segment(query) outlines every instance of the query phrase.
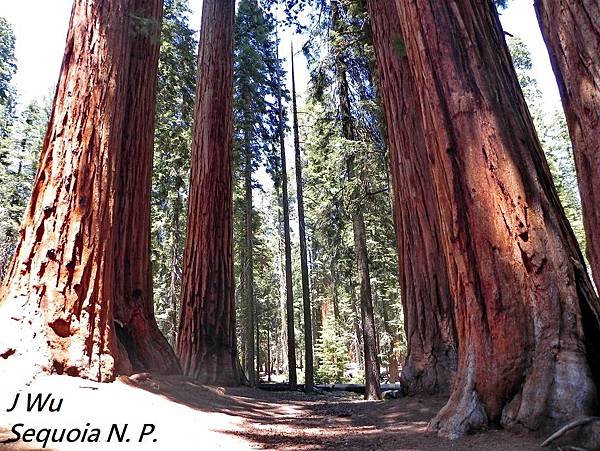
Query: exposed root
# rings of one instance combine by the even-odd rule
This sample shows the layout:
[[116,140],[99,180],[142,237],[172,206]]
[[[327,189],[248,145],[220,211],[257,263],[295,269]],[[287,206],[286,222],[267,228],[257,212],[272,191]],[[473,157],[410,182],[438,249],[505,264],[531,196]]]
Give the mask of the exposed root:
[[541,447],[545,447],[562,436],[567,432],[578,427],[586,425],[596,421],[600,421],[600,417],[591,416],[587,416],[576,419],[568,423],[553,434],[541,444]]

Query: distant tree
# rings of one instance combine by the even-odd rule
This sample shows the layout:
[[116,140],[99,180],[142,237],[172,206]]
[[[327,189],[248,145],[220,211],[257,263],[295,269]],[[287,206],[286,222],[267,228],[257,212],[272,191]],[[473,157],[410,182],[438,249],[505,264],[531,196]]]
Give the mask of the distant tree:
[[16,72],[17,68],[15,53],[15,36],[12,27],[5,18],[0,17],[0,105],[5,108],[13,102],[14,90],[11,83],[13,77]]
[[346,337],[338,332],[339,325],[337,324],[333,315],[327,315],[324,321],[315,349],[315,357],[318,364],[315,376],[315,382],[326,384],[342,383],[346,382],[346,378],[345,373],[348,368],[349,361],[346,343]]
[[29,199],[37,167],[40,152],[50,116],[50,102],[45,98],[42,104],[34,100],[21,113],[11,128],[11,132],[5,141],[4,157],[0,163],[0,198],[5,200],[0,206],[0,281],[4,278],[6,269],[14,253],[19,236],[20,225]]
[[240,263],[241,299],[243,303],[242,325],[245,373],[249,381],[253,384],[257,381],[256,369],[259,365],[257,318],[257,300],[255,290],[254,269],[254,223],[253,188],[260,187],[254,175],[259,165],[264,165],[269,173],[279,179],[279,124],[280,118],[278,100],[280,85],[280,81],[283,77],[281,64],[277,56],[276,23],[270,15],[263,11],[256,0],[242,0],[238,6],[235,25],[234,74],[234,133],[235,155],[234,170],[238,180],[243,181],[243,196],[236,197],[236,214],[244,214],[243,228],[236,230],[245,236],[240,248]]
[[306,392],[312,392],[314,387],[314,370],[313,349],[312,316],[308,262],[308,250],[306,234],[306,227],[304,205],[303,185],[304,185],[300,142],[297,100],[295,79],[294,62],[294,51],[292,46],[291,52],[292,72],[292,100],[293,122],[296,179],[296,193],[298,209],[298,225],[300,260],[301,288],[303,303],[303,311],[305,354],[305,379],[304,383]]
[[158,84],[152,186],[152,253],[155,300],[158,324],[171,343],[175,347],[179,319],[183,254],[185,239],[185,218],[187,210],[188,184],[192,138],[192,128],[197,66],[196,59],[197,42],[188,22],[188,0],[166,0],[164,6],[158,75]]

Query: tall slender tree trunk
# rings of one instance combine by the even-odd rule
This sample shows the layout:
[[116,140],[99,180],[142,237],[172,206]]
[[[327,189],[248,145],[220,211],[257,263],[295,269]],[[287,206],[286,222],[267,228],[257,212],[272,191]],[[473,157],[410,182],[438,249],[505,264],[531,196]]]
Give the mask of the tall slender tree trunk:
[[281,81],[278,80],[279,133],[280,147],[281,173],[282,199],[284,242],[285,276],[286,312],[287,350],[288,374],[290,390],[295,390],[297,383],[294,314],[293,282],[292,275],[292,266],[289,205],[287,165],[285,146],[284,125],[284,115],[281,88]]
[[245,316],[244,317],[245,325],[244,329],[245,343],[245,355],[244,364],[246,376],[251,385],[255,385],[257,374],[255,371],[255,312],[254,286],[253,267],[253,210],[252,187],[252,150],[248,139],[245,139],[245,162],[244,169],[245,189],[244,212],[245,235],[244,242],[242,269],[243,276],[242,283]]
[[266,349],[267,353],[266,358],[266,364],[267,382],[271,382],[272,365],[271,358],[271,349],[270,332],[268,327],[266,331],[267,336]]
[[281,327],[279,336],[280,340],[276,355],[277,357],[277,371],[281,370],[287,374],[287,348],[288,344],[287,337],[287,326],[288,322],[287,307],[287,292],[286,288],[287,280],[285,264],[285,255],[283,233],[283,201],[282,197],[279,193],[279,186],[276,182],[276,187],[278,195],[279,207],[278,215],[279,257],[280,287],[279,314],[281,315],[277,324]]
[[179,245],[180,239],[180,223],[181,199],[178,192],[176,198],[176,203],[173,209],[173,217],[172,224],[173,240],[171,253],[169,296],[171,305],[171,312],[170,316],[171,326],[171,344],[175,347],[177,339],[179,303],[180,300],[179,295],[180,279],[181,277]]
[[292,93],[294,137],[297,195],[300,249],[303,304],[303,308],[305,352],[305,392],[313,392],[314,384],[313,348],[312,333],[312,320],[308,266],[308,262],[304,207],[302,169],[302,165],[300,147],[297,105],[294,64],[294,54],[292,45],[291,53],[292,71]]
[[256,340],[255,344],[256,348],[256,363],[255,384],[258,380],[260,375],[261,366],[260,353],[260,332],[259,317],[258,304],[255,307],[255,334]]
[[160,40],[160,25],[162,10],[162,0],[132,0],[130,32],[128,38],[131,46],[129,64],[129,83],[126,98],[121,155],[115,205],[115,226],[118,239],[114,243],[114,319],[117,336],[127,352],[134,371],[139,372],[147,371],[165,374],[179,374],[181,370],[173,349],[158,328],[154,314],[153,292],[150,249],[150,208],[151,180],[158,64]]
[[389,309],[386,300],[382,297],[380,297],[382,316],[385,333],[390,337],[390,349],[388,355],[389,365],[388,370],[389,380],[391,383],[395,383],[399,381],[399,366],[396,348],[397,338],[398,336],[396,328],[390,324],[391,320],[389,313]]
[[371,23],[376,59],[378,65],[380,89],[387,125],[387,138],[389,150],[395,220],[405,329],[407,340],[407,357],[402,369],[401,379],[403,388],[408,394],[423,393],[446,393],[450,391],[457,363],[457,350],[452,299],[443,251],[437,200],[430,186],[431,172],[418,100],[407,58],[401,52],[403,40],[395,0],[369,0],[367,4]]
[[582,204],[583,220],[587,238],[587,256],[590,263],[596,286],[600,290],[600,2],[592,0],[535,0],[534,4],[544,39],[548,49],[552,65],[558,84],[572,142]]
[[[346,161],[348,181],[354,185],[351,194],[352,203],[351,210],[354,244],[354,249],[357,267],[360,292],[360,304],[364,351],[365,378],[366,382],[365,399],[381,399],[380,378],[380,369],[377,348],[373,307],[373,301],[369,269],[365,222],[360,187],[360,176],[356,169],[354,154],[346,156]],[[356,139],[352,114],[346,64],[342,55],[338,54],[336,58],[336,68],[339,93],[339,106],[341,117],[343,138],[350,141],[355,141]],[[339,27],[339,6],[336,0],[332,5],[332,21],[334,31]]]
[[132,372],[132,366],[124,347],[119,344],[114,326],[115,266],[114,251],[120,239],[114,229],[116,204],[115,196],[119,186],[119,171],[123,149],[123,136],[126,131],[127,93],[132,88],[129,77],[131,1],[76,0],[73,6],[65,53],[48,130],[45,139],[29,205],[23,220],[19,242],[0,294],[0,373],[3,380],[10,374],[27,376],[41,371],[82,377],[100,381],[111,381],[117,374]]
[[365,369],[363,338],[363,334],[361,324],[359,321],[360,316],[357,304],[356,293],[356,288],[354,282],[351,282],[350,287],[350,297],[352,313],[352,320],[354,332],[356,357],[357,363],[360,369]]
[[242,379],[237,361],[232,250],[232,185],[231,162],[232,158],[233,48],[234,0],[204,0],[200,36],[198,79],[194,120],[189,204],[182,290],[181,316],[177,350],[185,374],[205,383],[229,385],[238,385]]
[[334,316],[336,329],[340,322],[339,296],[338,289],[338,279],[336,262],[332,259],[330,263],[331,283],[331,293],[333,305]]
[[456,378],[449,401],[430,425],[444,434],[455,436],[499,422],[507,428],[541,429],[553,427],[576,416],[591,414],[595,409],[599,338],[598,301],[586,272],[576,240],[562,209],[513,68],[496,10],[491,1],[469,0],[438,2],[397,0],[409,64],[420,104],[432,175],[430,182],[439,206],[443,245],[451,291],[454,297],[459,356]]

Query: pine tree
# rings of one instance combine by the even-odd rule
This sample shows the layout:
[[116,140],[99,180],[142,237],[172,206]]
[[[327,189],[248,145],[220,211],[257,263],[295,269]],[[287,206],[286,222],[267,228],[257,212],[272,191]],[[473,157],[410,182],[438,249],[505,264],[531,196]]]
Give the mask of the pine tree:
[[50,105],[48,99],[44,99],[41,103],[34,100],[23,110],[10,130],[10,134],[5,141],[4,157],[0,165],[0,198],[7,200],[0,205],[0,281],[4,278],[6,269],[14,253],[20,228],[20,224],[27,206],[27,201],[30,197],[40,152],[50,116]]
[[156,121],[152,187],[152,253],[156,314],[161,329],[172,345],[176,344],[179,315],[179,309],[187,204],[192,124],[196,78],[196,40],[188,22],[188,0],[166,0],[164,10],[159,64]]
[[264,165],[269,173],[279,178],[279,106],[277,102],[280,86],[280,81],[283,77],[281,65],[277,57],[277,40],[275,34],[275,20],[259,7],[257,0],[242,0],[238,7],[235,26],[234,79],[234,132],[235,154],[234,170],[238,181],[243,180],[243,196],[236,193],[236,214],[244,214],[243,228],[236,230],[243,233],[244,239],[240,249],[240,275],[243,311],[241,316],[243,327],[244,366],[248,380],[253,384],[257,381],[256,368],[259,364],[259,356],[256,344],[259,340],[256,328],[258,322],[256,308],[254,249],[254,224],[253,189],[259,187],[255,177],[255,172],[260,165]]

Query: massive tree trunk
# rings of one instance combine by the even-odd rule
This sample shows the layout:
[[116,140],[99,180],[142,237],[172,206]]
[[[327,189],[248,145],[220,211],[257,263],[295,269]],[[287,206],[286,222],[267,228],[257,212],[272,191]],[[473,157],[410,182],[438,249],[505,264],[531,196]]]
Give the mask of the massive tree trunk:
[[536,0],[534,4],[558,84],[572,142],[582,204],[584,226],[587,237],[587,254],[597,288],[600,288],[600,3],[595,0]]
[[234,385],[241,383],[241,375],[236,353],[235,317],[232,251],[232,185],[231,162],[232,156],[233,48],[234,0],[204,0],[203,7],[198,64],[198,81],[194,123],[187,233],[185,251],[180,328],[177,350],[185,374],[204,383]]
[[16,253],[2,289],[0,311],[0,365],[9,367],[12,374],[43,372],[63,373],[101,381],[112,380],[116,374],[130,372],[132,367],[125,350],[118,342],[113,321],[115,285],[114,251],[121,238],[113,231],[120,164],[122,156],[128,92],[131,88],[128,75],[130,56],[130,24],[133,1],[76,0],[73,7],[66,47],[49,127],[46,135],[30,202],[24,218]]
[[432,176],[429,182],[439,205],[441,234],[451,290],[454,297],[459,354],[457,374],[450,399],[430,425],[444,434],[456,436],[495,422],[511,428],[522,427],[533,430],[554,426],[576,416],[590,414],[595,410],[599,336],[598,301],[586,272],[574,235],[563,212],[512,65],[496,10],[490,1],[472,0],[455,0],[440,2],[397,0],[409,64],[420,104]]
[[456,344],[452,299],[443,253],[437,201],[430,186],[431,174],[418,102],[406,56],[401,53],[402,34],[395,0],[369,0],[367,4],[370,17],[381,92],[386,120],[394,199],[394,207],[405,329],[407,340],[407,354],[401,377],[403,388],[408,394],[423,393],[448,393],[451,387],[457,359]]
[[171,347],[158,328],[154,314],[154,309],[150,249],[150,210],[151,178],[158,65],[162,0],[134,0],[131,10],[131,31],[128,36],[131,47],[129,65],[129,85],[125,93],[126,97],[121,155],[115,206],[115,223],[117,238],[114,243],[114,319],[117,336],[127,352],[134,371],[139,372],[145,371],[166,374],[177,374],[181,372],[179,364]]
[[[360,292],[360,300],[364,353],[365,378],[366,384],[365,399],[381,399],[380,378],[380,369],[377,348],[371,284],[369,269],[363,201],[360,190],[360,177],[356,170],[355,159],[353,155],[349,155],[346,159],[348,181],[354,185],[351,194],[352,203],[351,210],[355,254]],[[335,59],[338,86],[339,106],[341,116],[342,134],[343,138],[349,141],[356,141],[354,122],[352,115],[349,86],[347,78],[347,68],[343,56],[338,54]],[[332,23],[334,31],[339,28],[339,16],[338,5],[336,1],[332,5]]]
[[295,79],[293,46],[291,51],[292,75],[292,91],[293,119],[296,173],[298,214],[302,285],[303,303],[304,334],[305,348],[305,392],[313,392],[314,380],[313,347],[312,330],[312,321],[308,267],[307,244],[306,239],[302,171],[302,165],[300,149],[296,92]]
[[282,81],[278,80],[278,97],[279,123],[278,127],[280,146],[281,174],[282,198],[284,241],[284,254],[285,264],[284,268],[285,278],[285,301],[286,319],[287,353],[288,373],[290,390],[295,390],[297,384],[296,363],[295,340],[293,287],[291,247],[289,203],[288,187],[287,164],[285,147],[284,124],[284,113],[282,101],[281,82]]

